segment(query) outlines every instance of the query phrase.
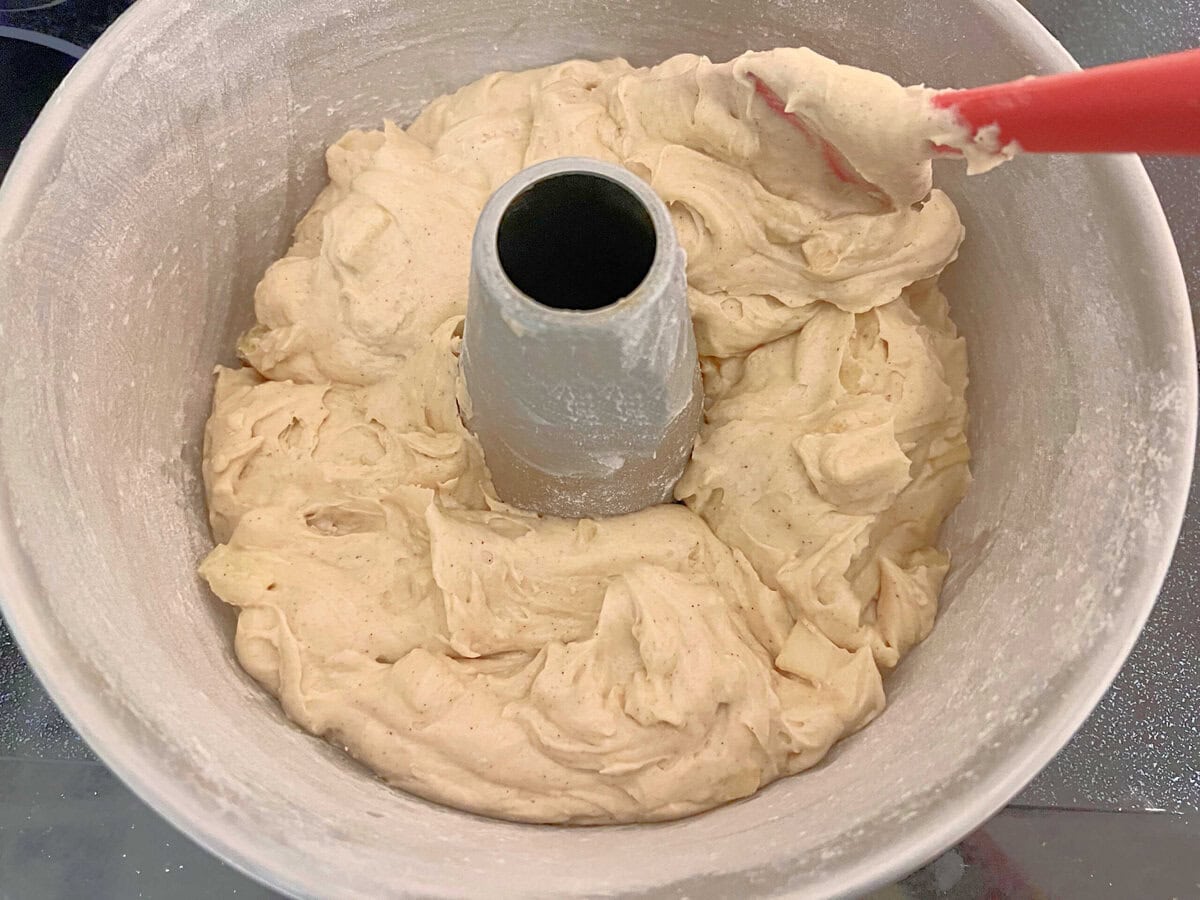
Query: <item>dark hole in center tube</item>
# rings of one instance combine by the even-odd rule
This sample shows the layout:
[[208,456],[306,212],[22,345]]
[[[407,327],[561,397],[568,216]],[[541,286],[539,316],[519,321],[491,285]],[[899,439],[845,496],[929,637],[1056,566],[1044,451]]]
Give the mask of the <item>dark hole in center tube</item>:
[[622,186],[606,178],[584,173],[563,173],[535,183],[514,198],[502,216],[497,233],[497,248],[501,264],[510,281],[527,296],[548,307],[566,310],[593,310],[608,306],[633,293],[648,273],[655,254],[656,232],[651,216],[639,199]]

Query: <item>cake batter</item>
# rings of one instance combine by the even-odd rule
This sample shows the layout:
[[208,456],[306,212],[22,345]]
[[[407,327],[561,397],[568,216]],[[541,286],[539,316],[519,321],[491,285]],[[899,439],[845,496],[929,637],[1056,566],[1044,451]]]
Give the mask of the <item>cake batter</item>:
[[[931,631],[948,557],[935,547],[939,526],[968,488],[966,356],[935,278],[955,256],[964,232],[950,199],[931,187],[930,144],[957,144],[977,169],[999,157],[968,144],[927,110],[930,91],[833,63],[807,50],[770,50],[722,64],[683,54],[647,70],[613,59],[491,75],[429,105],[409,128],[350,132],[327,151],[330,182],[296,229],[293,248],[267,271],[254,296],[258,323],[238,343],[246,368],[219,369],[203,464],[216,547],[200,567],[216,595],[239,610],[235,650],[243,665],[303,728],[334,741],[399,788],[467,810],[529,822],[605,823],[662,820],[706,810],[817,763],[836,740],[868,723],[884,707],[883,675]],[[573,154],[617,162],[644,178],[667,203],[688,259],[689,296],[703,368],[707,412],[675,503],[601,521],[557,519],[509,509],[494,496],[480,445],[460,421],[458,356],[473,226],[488,195],[525,165]]]

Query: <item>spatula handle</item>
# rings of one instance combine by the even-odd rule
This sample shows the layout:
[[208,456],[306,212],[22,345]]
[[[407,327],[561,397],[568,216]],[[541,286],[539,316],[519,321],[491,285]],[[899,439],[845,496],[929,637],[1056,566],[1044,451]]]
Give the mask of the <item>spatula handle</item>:
[[972,89],[940,91],[933,99],[936,106],[955,109],[972,131],[994,124],[999,126],[1001,146],[1015,140],[1024,151],[1069,153],[1086,152],[1125,152],[1200,155],[1200,48],[1173,54],[1107,65],[1076,72],[1030,78]]

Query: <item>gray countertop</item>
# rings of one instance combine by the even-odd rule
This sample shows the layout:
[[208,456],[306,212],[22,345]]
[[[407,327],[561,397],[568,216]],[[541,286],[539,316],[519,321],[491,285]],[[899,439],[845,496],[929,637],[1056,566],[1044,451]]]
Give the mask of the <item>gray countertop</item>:
[[[1072,741],[1008,808],[952,850],[879,896],[899,897],[1200,896],[1200,536],[1200,493],[1194,480],[1186,520],[1160,599],[1135,650],[1110,691]],[[133,796],[93,755],[68,726],[37,683],[0,620],[0,897],[271,897],[276,896],[208,855]],[[1026,5],[1084,65],[1200,46],[1200,0],[1027,0]],[[1179,246],[1193,302],[1193,321],[1200,301],[1200,159],[1146,160]],[[33,29],[86,47],[128,2],[67,0],[42,10],[16,11],[31,0],[0,0],[0,26]]]

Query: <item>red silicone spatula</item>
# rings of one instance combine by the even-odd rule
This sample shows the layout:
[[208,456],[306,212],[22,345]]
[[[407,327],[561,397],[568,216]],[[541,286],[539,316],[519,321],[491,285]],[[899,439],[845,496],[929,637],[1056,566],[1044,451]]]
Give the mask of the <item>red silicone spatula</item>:
[[1096,67],[1082,71],[1031,78],[973,89],[940,91],[932,98],[935,106],[956,111],[963,123],[973,131],[992,125],[999,126],[999,146],[1015,141],[1024,151],[1061,153],[1092,152],[1133,152],[1149,154],[1200,154],[1200,48],[1173,54]]

